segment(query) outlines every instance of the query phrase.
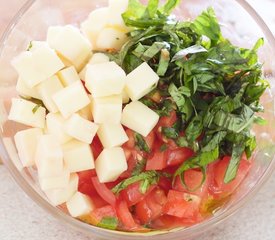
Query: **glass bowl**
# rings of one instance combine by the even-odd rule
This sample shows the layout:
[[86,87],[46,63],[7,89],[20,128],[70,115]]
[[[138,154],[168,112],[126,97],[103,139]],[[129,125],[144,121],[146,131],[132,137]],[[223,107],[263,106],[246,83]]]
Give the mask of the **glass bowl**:
[[70,24],[77,25],[86,18],[90,11],[107,4],[107,0],[29,0],[17,14],[7,29],[0,42],[0,124],[1,146],[0,151],[2,160],[18,184],[35,202],[59,220],[81,232],[86,233],[94,239],[118,239],[123,240],[144,238],[149,239],[179,239],[183,240],[192,238],[210,229],[223,221],[236,212],[249,200],[255,195],[272,173],[275,167],[275,134],[274,113],[275,73],[274,69],[275,63],[274,59],[275,41],[272,34],[264,22],[250,5],[244,0],[229,1],[225,0],[184,0],[179,7],[175,10],[175,14],[182,19],[192,19],[209,6],[213,6],[220,21],[224,35],[234,43],[244,47],[252,47],[258,38],[264,37],[265,45],[259,52],[261,62],[263,62],[264,76],[270,80],[271,86],[262,99],[262,104],[267,108],[263,115],[268,121],[266,126],[257,126],[254,130],[257,137],[258,145],[253,166],[249,174],[238,190],[223,207],[215,211],[213,216],[201,223],[184,229],[175,229],[171,231],[156,231],[148,234],[142,233],[126,233],[101,229],[84,223],[72,218],[61,210],[50,205],[42,191],[38,188],[35,169],[23,168],[19,160],[13,141],[13,137],[16,132],[27,127],[6,120],[9,111],[11,98],[17,95],[15,89],[17,78],[16,73],[10,64],[12,59],[27,47],[31,40],[45,40],[47,28],[52,25],[59,25]]

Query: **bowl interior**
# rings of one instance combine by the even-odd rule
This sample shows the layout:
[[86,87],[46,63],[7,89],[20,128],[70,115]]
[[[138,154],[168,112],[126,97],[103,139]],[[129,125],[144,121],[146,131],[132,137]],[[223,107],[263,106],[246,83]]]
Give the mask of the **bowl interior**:
[[[21,10],[14,19],[4,36],[0,45],[0,66],[1,70],[0,81],[0,108],[1,140],[4,147],[0,149],[1,157],[18,183],[31,198],[53,215],[79,230],[104,239],[138,239],[136,234],[107,231],[80,222],[70,217],[58,209],[51,206],[38,186],[36,172],[33,168],[23,168],[18,157],[14,144],[13,137],[18,130],[25,129],[25,126],[8,121],[7,116],[9,111],[11,98],[17,95],[15,88],[17,76],[10,63],[13,58],[26,49],[31,40],[45,40],[48,26],[71,24],[78,26],[88,15],[95,8],[108,5],[106,0],[57,0],[30,0]],[[258,145],[252,170],[247,178],[236,193],[224,207],[215,212],[214,216],[195,226],[185,229],[170,231],[169,239],[188,239],[208,229],[232,214],[256,192],[271,173],[275,165],[273,160],[275,152],[275,126],[273,122],[274,118],[275,68],[275,62],[273,56],[275,41],[269,31],[252,9],[242,0],[231,1],[221,0],[184,0],[174,13],[181,19],[192,19],[209,6],[213,6],[220,21],[224,35],[234,43],[243,47],[252,47],[259,37],[264,37],[266,42],[259,52],[260,59],[263,64],[264,77],[269,79],[271,86],[262,99],[262,103],[266,110],[263,115],[268,121],[267,125],[254,127]],[[155,239],[166,239],[167,235],[162,232],[154,232],[150,238]]]

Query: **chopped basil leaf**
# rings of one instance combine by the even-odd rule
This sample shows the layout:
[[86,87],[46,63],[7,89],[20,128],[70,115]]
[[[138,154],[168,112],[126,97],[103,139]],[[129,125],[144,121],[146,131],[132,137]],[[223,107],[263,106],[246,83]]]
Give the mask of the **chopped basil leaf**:
[[41,104],[37,104],[32,110],[32,113],[35,114],[38,110],[41,106],[42,108],[42,105]]
[[99,223],[98,222],[97,226],[100,227],[108,229],[115,230],[117,228],[118,224],[118,219],[114,217],[103,217]]
[[167,144],[163,144],[162,146],[161,144],[160,151],[162,152],[166,151],[168,148]]
[[137,133],[135,133],[134,136],[136,145],[140,150],[145,152],[150,153],[151,150],[150,149],[148,145],[142,136],[143,135],[141,135]]
[[146,159],[143,158],[141,161],[138,161],[132,172],[132,176],[135,176],[140,174],[145,169],[146,163]]
[[178,131],[174,128],[172,127],[162,127],[161,130],[163,135],[168,138],[171,139],[177,139],[179,135]]
[[31,40],[27,49],[27,51],[30,51],[33,46],[33,42]]

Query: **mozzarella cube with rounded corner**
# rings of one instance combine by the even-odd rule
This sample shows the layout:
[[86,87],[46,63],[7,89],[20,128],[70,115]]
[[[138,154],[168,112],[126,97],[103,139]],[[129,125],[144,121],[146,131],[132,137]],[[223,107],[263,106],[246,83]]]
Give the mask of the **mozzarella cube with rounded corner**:
[[124,20],[123,19],[121,15],[125,12],[127,11],[129,0],[109,0],[109,6],[108,23],[111,25],[116,25],[125,26]]
[[22,97],[27,98],[33,98],[40,99],[41,101],[41,97],[38,92],[36,88],[35,87],[33,88],[28,87],[24,81],[20,78],[19,77],[16,85],[16,90],[18,94]]
[[22,99],[17,98],[13,98],[12,101],[12,105],[9,114],[8,119],[13,121],[37,128],[44,128],[45,124],[46,109],[32,102]]
[[63,155],[62,148],[60,144],[54,135],[53,135],[47,134],[49,135],[42,135],[38,140],[37,147],[35,155],[35,162],[37,167],[38,173],[39,178],[57,177],[63,174]]
[[126,158],[123,149],[119,147],[114,147],[116,148],[105,148],[98,157],[95,163],[96,172],[99,180],[101,183],[112,182],[116,180],[123,172],[127,170],[127,167],[128,169]]
[[62,174],[58,176],[54,177],[49,177],[39,178],[39,183],[42,190],[45,191],[52,189],[66,188],[68,186],[70,178],[70,172],[66,169],[64,169]]
[[103,63],[109,62],[109,58],[106,54],[100,53],[95,53],[91,58],[88,63],[81,71],[79,74],[80,79],[84,81],[85,81],[87,69],[87,66],[88,64],[91,65]]
[[81,25],[81,30],[84,34],[89,40],[92,44],[95,50],[96,48],[96,42],[98,34],[107,24],[108,20],[109,12],[109,8],[105,7],[104,8],[100,8],[95,10],[90,13],[88,19],[84,21]]
[[97,133],[100,140],[102,144],[105,148],[109,148],[116,147],[120,146],[129,140],[129,139],[121,124],[115,124],[109,123],[107,124],[101,124]]
[[15,143],[18,153],[19,158],[22,163],[23,167],[30,167],[35,165],[35,155],[37,144],[39,137],[43,135],[43,133],[42,129],[38,128],[31,128],[29,129],[17,132],[14,137]]
[[13,60],[12,64],[16,70],[19,76],[25,83],[29,88],[32,88],[41,82],[45,80],[53,75],[64,67],[63,63],[57,55],[54,50],[50,49],[47,45],[38,47],[31,51],[26,51],[22,53]]
[[159,119],[159,115],[142,103],[138,101],[134,101],[127,105],[125,107],[123,110],[121,123],[125,126],[137,132],[143,136],[146,137],[153,129],[157,124]]
[[55,75],[40,83],[37,87],[38,92],[45,106],[49,111],[54,113],[58,112],[58,109],[52,98],[53,95],[63,89],[63,85],[61,83],[59,79],[56,75]]
[[76,192],[72,198],[66,203],[67,208],[71,216],[77,218],[75,217],[80,217],[88,214],[92,212],[95,208],[95,207],[91,199],[87,196],[79,192]]
[[79,114],[74,114],[65,122],[64,126],[65,132],[70,136],[76,139],[85,143],[91,144],[94,137],[95,136],[98,129],[98,125],[81,117]]
[[76,67],[77,71],[81,70],[89,57],[92,49],[91,43],[84,37],[76,27],[69,25],[65,26],[53,26],[48,29],[47,41],[51,48],[55,49],[55,50]]
[[103,123],[120,123],[121,119],[122,111],[122,96],[120,95],[112,95],[114,96],[99,98],[93,98],[92,101],[92,113],[94,120],[94,122],[98,124]]
[[62,144],[63,144],[73,139],[72,138],[72,137],[67,134],[66,133],[64,129],[64,124],[66,120],[60,113],[48,113],[46,117],[46,125],[47,133],[48,133],[55,136],[55,137],[61,145]]
[[79,178],[77,174],[75,173],[74,173],[70,175],[69,183],[65,188],[61,188],[57,189],[46,190],[45,193],[47,197],[52,204],[52,205],[57,206],[62,204],[66,202],[77,192],[78,188]]
[[121,48],[126,42],[128,40],[127,31],[123,29],[121,29],[117,27],[106,27],[100,31],[97,38],[96,45],[98,49],[107,50],[120,50]]
[[159,80],[159,76],[153,71],[153,69],[145,62],[128,74],[126,78],[126,85],[125,89],[128,95],[131,99],[132,101],[136,101],[140,99],[150,92],[157,86]]
[[63,150],[65,166],[67,167],[70,172],[77,172],[94,169],[95,168],[94,163],[94,159],[92,151],[90,145],[76,140],[72,140],[62,146]]
[[64,87],[66,87],[75,82],[80,81],[79,75],[78,74],[75,68],[76,67],[71,66],[71,67],[66,68],[58,72],[57,76],[58,76],[60,80]]
[[57,106],[63,117],[66,118],[70,117],[72,114],[80,110],[85,107],[91,102],[89,97],[85,90],[84,86],[82,85],[81,81],[76,81],[78,82],[75,82],[53,95],[53,100]]
[[107,96],[121,94],[125,86],[125,83],[126,75],[123,69],[114,62],[108,62],[99,64],[92,65],[88,65],[85,80],[85,85],[88,90],[89,90],[94,98]]

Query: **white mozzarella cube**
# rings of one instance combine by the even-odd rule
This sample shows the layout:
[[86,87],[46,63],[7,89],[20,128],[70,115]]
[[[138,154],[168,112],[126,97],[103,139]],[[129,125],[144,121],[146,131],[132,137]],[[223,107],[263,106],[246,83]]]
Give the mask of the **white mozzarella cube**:
[[129,103],[130,99],[125,89],[123,90],[121,96],[122,94],[122,98],[123,104]]
[[145,61],[143,64],[142,64],[134,70],[129,74],[127,75],[126,80],[126,88],[125,88],[128,95],[130,97],[132,101],[136,101],[143,97],[150,92],[156,87],[158,83],[159,77],[153,70]]
[[35,165],[35,155],[37,144],[39,137],[43,135],[42,129],[38,128],[33,128],[25,130],[16,133],[14,137],[15,143],[18,153],[20,159],[22,163],[23,167],[30,167],[34,165]]
[[40,83],[37,87],[38,92],[45,106],[49,111],[54,113],[58,112],[58,109],[52,98],[54,94],[58,92],[63,89],[63,87],[59,79],[56,75],[55,75]]
[[42,190],[45,191],[52,189],[66,188],[68,186],[70,178],[70,172],[66,169],[64,169],[62,174],[59,176],[53,177],[49,177],[39,178],[39,183]]
[[64,87],[66,87],[75,82],[80,81],[79,75],[78,74],[76,70],[73,66],[66,68],[62,70],[57,74],[60,80]]
[[109,10],[108,19],[108,23],[112,25],[116,25],[125,26],[124,21],[121,15],[127,10],[128,6],[129,0],[109,0]]
[[19,95],[25,98],[33,98],[40,99],[41,101],[41,97],[38,92],[36,88],[35,87],[33,88],[28,87],[24,81],[20,78],[19,77],[16,85],[16,90]]
[[159,119],[159,115],[142,103],[138,101],[135,101],[125,106],[123,110],[121,123],[125,126],[137,132],[143,136],[146,137],[153,129],[157,124]]
[[52,48],[54,49],[66,59],[74,65],[78,71],[81,70],[84,65],[89,57],[90,53],[91,53],[92,47],[89,41],[82,35],[78,29],[70,25],[59,27],[61,26],[53,27],[49,27],[47,38],[47,41]]
[[124,29],[121,29],[117,27],[106,27],[100,31],[98,36],[97,38],[96,45],[98,49],[106,50],[110,50],[114,49],[118,51],[125,44],[128,39],[127,32],[129,32]]
[[119,95],[114,95],[114,96],[99,98],[93,98],[92,101],[92,112],[94,120],[94,122],[99,124],[102,123],[120,123],[121,119],[122,111],[122,97]]
[[90,121],[94,120],[93,119],[92,112],[92,105],[91,103],[89,104],[85,107],[77,112],[81,117],[86,119]]
[[80,110],[85,107],[91,102],[89,97],[85,90],[84,86],[82,85],[81,81],[76,81],[78,82],[73,83],[67,87],[58,92],[53,96],[53,100],[57,106],[64,118],[68,118],[69,117],[74,113]]
[[90,145],[76,140],[73,140],[63,145],[63,150],[65,166],[69,169],[70,172],[78,172],[87,170],[94,169],[94,159],[92,151]]
[[35,160],[38,171],[38,174],[40,178],[44,178],[61,176],[63,172],[63,155],[62,148],[60,144],[54,135],[44,135],[39,138],[35,155]]
[[108,148],[104,149],[97,159],[95,163],[96,172],[99,180],[102,183],[110,182],[114,181],[128,168],[126,158],[123,149],[119,147],[114,147],[116,148]]
[[92,212],[95,208],[95,207],[91,199],[87,196],[79,192],[76,192],[72,198],[66,203],[67,208],[69,212],[72,217],[80,217],[88,214]]
[[125,83],[126,75],[123,69],[114,62],[107,62],[105,63],[98,64],[92,65],[88,65],[85,80],[85,84],[87,88],[92,94],[93,97],[103,97],[113,95],[121,94],[125,86]]
[[22,99],[13,98],[12,100],[12,104],[8,118],[10,120],[27,125],[32,127],[39,128],[44,128],[45,124],[46,109],[45,108],[40,106],[38,108],[38,105],[29,101]]
[[109,58],[106,54],[100,53],[95,53],[91,58],[88,63],[81,71],[79,74],[79,76],[81,80],[85,80],[86,76],[87,68],[88,64],[90,65],[104,63],[109,62]]
[[66,133],[64,129],[64,124],[66,120],[60,113],[48,113],[46,117],[46,123],[47,133],[48,133],[55,136],[55,137],[61,145],[62,144],[63,144],[73,139],[72,138],[72,137],[67,134]]
[[42,47],[49,47],[48,43],[44,41],[31,41],[29,45],[28,51],[34,52],[36,50]]
[[96,40],[99,32],[107,25],[109,13],[109,8],[105,8],[100,8],[95,10],[90,13],[88,19],[81,24],[81,30],[90,41],[95,49],[96,49]]
[[45,193],[51,203],[55,206],[61,205],[62,204],[66,202],[77,192],[79,179],[78,175],[75,173],[73,174],[71,174],[70,177],[69,183],[65,188],[53,189],[45,191]]
[[97,133],[100,140],[102,144],[105,148],[109,148],[116,147],[120,146],[129,140],[129,139],[121,124],[115,124],[107,123],[109,124],[104,124],[100,125],[99,129]]
[[65,132],[72,137],[76,139],[85,143],[91,144],[92,141],[98,129],[98,125],[81,117],[79,114],[74,114],[65,122],[64,126]]

